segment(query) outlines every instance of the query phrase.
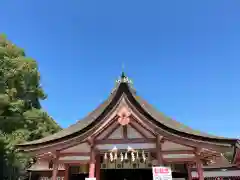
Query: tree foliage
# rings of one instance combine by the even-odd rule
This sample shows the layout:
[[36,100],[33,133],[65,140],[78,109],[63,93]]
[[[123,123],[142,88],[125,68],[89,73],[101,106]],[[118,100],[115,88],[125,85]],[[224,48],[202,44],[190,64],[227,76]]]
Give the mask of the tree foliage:
[[0,35],[0,162],[0,169],[3,170],[0,174],[0,179],[16,179],[20,172],[27,166],[29,159],[26,155],[19,152],[14,148],[16,144],[27,141],[38,139],[54,133],[60,130],[59,126],[46,112],[42,110],[39,101],[47,98],[40,84],[40,74],[38,70],[37,62],[33,59],[26,56],[24,50],[18,47],[7,39],[4,35]]

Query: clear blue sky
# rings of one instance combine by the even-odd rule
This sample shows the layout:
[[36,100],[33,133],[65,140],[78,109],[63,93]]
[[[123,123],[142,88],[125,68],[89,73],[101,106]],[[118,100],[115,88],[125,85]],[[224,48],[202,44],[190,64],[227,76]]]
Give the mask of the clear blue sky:
[[42,79],[42,84],[49,98],[42,103],[43,107],[61,126],[66,127],[74,123],[92,110],[107,97],[114,86],[114,82],[120,74],[122,63],[125,63],[125,70],[128,76],[133,79],[138,94],[155,106],[158,110],[179,121],[196,129],[222,136],[239,137],[240,121],[240,0],[224,0],[184,1],[180,0],[170,1],[153,0],[149,1],[123,0],[119,1],[109,0],[72,0],[68,1],[58,0],[27,0],[23,1],[17,0],[0,0],[1,11],[0,22],[0,31],[6,33],[9,39],[26,50],[26,54],[38,60]]

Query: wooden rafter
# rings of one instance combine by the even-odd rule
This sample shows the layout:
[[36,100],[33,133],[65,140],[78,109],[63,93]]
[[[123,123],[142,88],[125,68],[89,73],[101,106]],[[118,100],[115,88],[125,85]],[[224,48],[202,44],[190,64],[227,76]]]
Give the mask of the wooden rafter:
[[154,129],[153,130],[149,130],[153,128],[149,127],[150,126],[146,123],[141,122],[138,120],[139,119],[133,116],[130,117],[134,120],[135,124],[136,123],[142,128],[149,132],[151,135],[156,136],[156,132],[155,134]]
[[188,150],[173,150],[169,151],[159,151],[163,154],[194,154],[194,151]]
[[88,152],[76,152],[72,153],[60,153],[59,155],[60,157],[71,156],[88,156],[91,154]]
[[81,144],[88,143],[86,144],[90,145],[89,142],[89,140],[85,140],[87,141],[78,142],[80,143],[72,145],[64,146],[61,148],[60,147],[60,151],[64,151],[65,150],[73,147]]
[[98,144],[127,144],[132,143],[130,144],[139,143],[154,143],[156,142],[155,138],[143,139],[145,138],[136,138],[132,139],[108,139],[96,140],[95,143]]
[[[113,125],[114,127],[101,139],[105,140],[111,136],[114,132],[115,131],[120,127],[119,123],[117,121],[113,123]],[[108,130],[106,128],[103,129]]]
[[60,160],[58,161],[65,164],[69,164],[71,166],[82,164],[89,164],[89,160]]
[[191,163],[196,161],[196,159],[194,158],[164,158],[164,162],[171,163],[182,163],[191,162]]
[[116,116],[110,120],[109,119],[109,123],[108,121],[105,126],[101,128],[94,133],[93,139],[95,139],[103,134],[107,128],[111,127],[115,122],[116,124],[117,116]]
[[147,135],[140,129],[139,130],[139,126],[138,128],[133,122],[130,122],[129,124],[129,128],[130,127],[134,129],[143,137],[147,139],[148,139]]

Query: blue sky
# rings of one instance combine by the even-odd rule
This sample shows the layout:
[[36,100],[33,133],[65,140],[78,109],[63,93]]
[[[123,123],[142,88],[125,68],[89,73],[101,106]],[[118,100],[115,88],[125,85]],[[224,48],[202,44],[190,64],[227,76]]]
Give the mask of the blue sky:
[[114,86],[114,82],[120,74],[122,65],[124,62],[126,73],[133,81],[139,95],[155,106],[158,110],[179,121],[196,129],[222,136],[239,137],[240,117],[240,32],[240,1],[235,0],[171,1],[165,1],[153,0],[149,1],[133,0],[129,1],[125,0],[118,1],[106,0],[73,0],[69,1],[57,0],[45,0],[39,1],[27,0],[23,1],[15,0],[1,0],[0,31],[7,35],[9,39],[26,50],[27,55],[32,57],[38,61],[42,79],[42,84],[49,98],[42,103],[43,107],[61,126],[66,127],[74,123],[86,115],[107,97]]

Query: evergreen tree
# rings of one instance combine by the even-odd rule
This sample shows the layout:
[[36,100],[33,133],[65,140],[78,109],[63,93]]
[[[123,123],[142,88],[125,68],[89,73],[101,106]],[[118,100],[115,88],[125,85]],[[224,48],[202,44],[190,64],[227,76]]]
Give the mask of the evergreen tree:
[[0,169],[3,170],[0,174],[0,179],[16,180],[22,170],[24,170],[29,162],[29,158],[19,152],[14,148],[16,144],[26,141],[38,139],[57,132],[61,129],[57,123],[44,111],[41,108],[39,101],[46,99],[46,95],[43,90],[40,84],[40,74],[38,70],[37,62],[33,59],[26,56],[24,50],[18,47],[7,39],[5,35],[0,35],[0,162]]

